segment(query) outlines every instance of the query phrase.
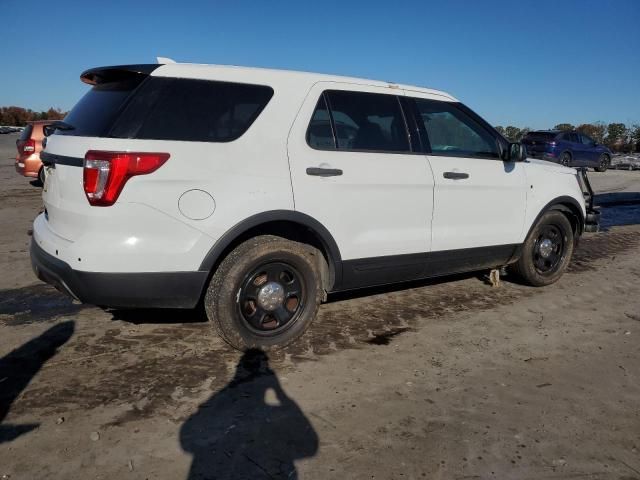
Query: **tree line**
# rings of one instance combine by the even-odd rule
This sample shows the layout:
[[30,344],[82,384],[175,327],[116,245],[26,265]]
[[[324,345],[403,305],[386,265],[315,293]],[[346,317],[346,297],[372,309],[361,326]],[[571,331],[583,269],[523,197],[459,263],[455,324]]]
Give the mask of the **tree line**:
[[33,110],[15,106],[10,106],[6,107],[0,107],[0,125],[5,126],[25,126],[28,121],[45,120],[58,120],[63,119],[66,114],[61,109],[52,107],[45,111],[38,112]]
[[[592,138],[598,143],[603,144],[610,148],[612,151],[625,153],[640,152],[640,125],[636,124],[628,126],[623,123],[611,123],[597,122],[592,124],[588,123],[582,124],[575,126],[569,123],[561,123],[554,126],[552,130],[569,131],[577,131],[585,134]],[[496,126],[495,128],[510,141],[515,142],[519,142],[531,129],[526,127],[521,129],[513,126]]]

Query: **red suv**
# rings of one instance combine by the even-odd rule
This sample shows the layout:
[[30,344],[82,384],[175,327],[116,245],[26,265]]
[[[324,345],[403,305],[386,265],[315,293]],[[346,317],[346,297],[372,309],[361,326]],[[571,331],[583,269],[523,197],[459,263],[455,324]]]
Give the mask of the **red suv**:
[[45,175],[45,171],[40,158],[40,153],[42,149],[42,141],[45,136],[43,131],[44,127],[53,123],[53,120],[42,120],[29,122],[16,142],[18,152],[15,162],[15,169],[22,176],[36,178],[44,185]]

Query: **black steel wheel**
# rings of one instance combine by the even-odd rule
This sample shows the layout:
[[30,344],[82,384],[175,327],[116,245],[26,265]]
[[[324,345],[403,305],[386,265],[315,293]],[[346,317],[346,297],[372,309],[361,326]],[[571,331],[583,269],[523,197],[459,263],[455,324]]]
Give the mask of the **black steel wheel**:
[[239,313],[246,322],[248,327],[258,334],[272,334],[289,327],[297,319],[304,308],[304,299],[306,291],[302,275],[292,266],[283,262],[271,262],[260,266],[247,275],[240,290],[238,305]]
[[528,284],[535,286],[544,286],[556,282],[566,270],[572,256],[574,245],[574,235],[571,223],[563,211],[551,210],[542,215],[529,234],[522,247],[520,258],[511,268]]
[[264,235],[249,239],[232,250],[218,266],[212,277],[204,298],[205,310],[216,332],[230,345],[241,350],[256,348],[266,350],[285,346],[300,337],[312,322],[324,297],[324,279],[328,268],[323,255],[315,248],[309,245],[270,235]]
[[610,162],[608,155],[604,154],[602,154],[599,159],[599,162],[598,167],[595,168],[595,171],[600,172],[604,172],[609,168]]
[[548,275],[553,273],[561,263],[565,251],[564,244],[564,236],[559,227],[554,224],[545,224],[539,231],[532,250],[532,256],[533,264],[537,272],[542,275]]

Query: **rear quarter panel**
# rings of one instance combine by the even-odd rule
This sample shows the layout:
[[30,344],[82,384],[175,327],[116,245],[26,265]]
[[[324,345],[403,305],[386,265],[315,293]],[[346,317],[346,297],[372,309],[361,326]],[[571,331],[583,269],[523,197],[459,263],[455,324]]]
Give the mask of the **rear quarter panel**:
[[[308,89],[295,82],[273,84],[274,96],[246,133],[234,142],[220,143],[100,138],[55,135],[49,137],[46,152],[82,159],[88,150],[167,152],[171,158],[153,174],[130,178],[114,206],[108,207],[91,207],[83,192],[82,167],[56,166],[54,174],[57,178],[45,188],[44,198],[51,217],[50,226],[57,236],[73,242],[75,250],[89,251],[102,248],[103,256],[90,255],[93,260],[78,265],[76,253],[69,253],[65,261],[71,262],[73,268],[88,271],[196,271],[209,250],[221,236],[239,222],[260,212],[280,209],[293,210],[294,206],[286,144],[288,131]],[[216,205],[210,216],[197,221],[186,217],[179,207],[179,198],[189,190],[201,190],[210,194]],[[238,81],[218,75],[211,80]],[[245,83],[264,83],[244,78]]]

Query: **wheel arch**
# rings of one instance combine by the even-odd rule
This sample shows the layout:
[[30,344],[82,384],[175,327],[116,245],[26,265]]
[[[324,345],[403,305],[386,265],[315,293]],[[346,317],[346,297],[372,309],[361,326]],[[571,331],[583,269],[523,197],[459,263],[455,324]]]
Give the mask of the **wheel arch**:
[[584,230],[585,219],[583,211],[578,202],[575,198],[567,196],[562,196],[554,199],[545,205],[538,214],[530,226],[526,236],[525,241],[529,236],[542,216],[549,211],[553,211],[554,210],[563,212],[568,218],[573,228],[575,239],[581,236]]
[[330,232],[318,221],[312,217],[303,213],[289,210],[273,210],[251,216],[240,222],[227,231],[211,248],[201,263],[199,270],[209,272],[211,276],[219,264],[237,245],[250,238],[260,235],[275,235],[291,240],[309,244],[319,249],[325,258],[328,268],[328,274],[325,280],[325,289],[329,291],[336,287],[342,281],[342,259],[338,246]]
[[565,154],[568,154],[570,158],[570,165],[572,161],[573,163],[574,157],[572,150],[568,149],[564,149],[566,150],[563,150],[559,158],[561,164],[562,160],[562,156]]

